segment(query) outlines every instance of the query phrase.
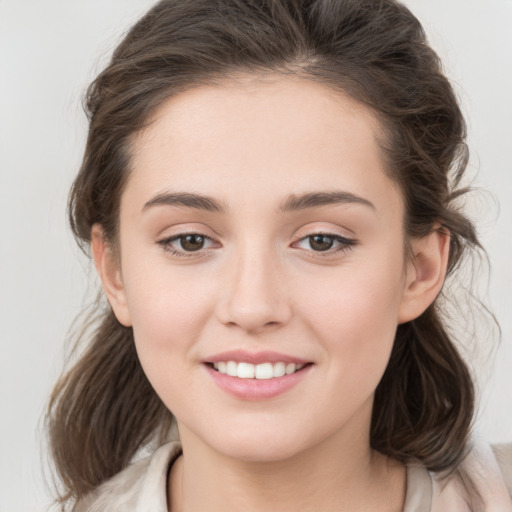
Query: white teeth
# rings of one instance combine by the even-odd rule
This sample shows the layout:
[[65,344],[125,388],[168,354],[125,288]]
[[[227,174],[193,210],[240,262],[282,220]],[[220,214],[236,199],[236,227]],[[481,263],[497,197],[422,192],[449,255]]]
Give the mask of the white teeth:
[[239,363],[237,369],[237,376],[240,378],[250,379],[254,378],[255,372],[255,367],[253,364],[247,363]]
[[288,375],[294,373],[296,369],[296,365],[293,363],[289,363],[286,365],[285,372]]
[[285,375],[289,375],[299,370],[305,366],[305,364],[286,363],[282,362],[272,363],[268,362],[255,365],[254,364],[242,362],[238,363],[234,361],[222,362],[220,361],[213,364],[213,367],[221,373],[234,377],[245,379],[269,379],[277,377],[281,377]]
[[286,367],[285,363],[280,362],[273,364],[274,377],[280,377],[285,375],[285,367]]
[[262,363],[264,364],[259,364],[255,366],[255,378],[258,379],[269,379],[273,377],[273,365],[270,363]]
[[226,373],[230,376],[236,377],[237,375],[238,377],[237,366],[238,366],[236,362],[232,361],[228,361],[230,362],[227,362],[227,369]]

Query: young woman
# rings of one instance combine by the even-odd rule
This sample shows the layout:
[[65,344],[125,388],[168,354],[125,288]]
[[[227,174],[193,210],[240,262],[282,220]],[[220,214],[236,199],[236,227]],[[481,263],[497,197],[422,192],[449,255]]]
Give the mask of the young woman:
[[471,376],[456,349],[443,313],[442,290],[446,275],[456,272],[467,252],[480,247],[473,225],[454,203],[465,192],[459,186],[466,164],[465,125],[453,92],[417,20],[403,5],[391,0],[163,0],[133,27],[88,91],[89,135],[83,164],[70,195],[70,222],[79,243],[92,255],[108,301],[82,355],[56,386],[49,408],[49,429],[54,460],[64,486],[61,502],[77,511],[354,511],[408,511],[511,510],[511,448],[474,448],[469,440],[475,400]]

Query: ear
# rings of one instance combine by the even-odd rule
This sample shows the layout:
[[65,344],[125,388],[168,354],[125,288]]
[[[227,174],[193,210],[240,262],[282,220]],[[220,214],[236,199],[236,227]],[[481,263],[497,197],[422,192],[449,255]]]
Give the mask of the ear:
[[423,313],[433,302],[441,290],[446,276],[450,243],[449,233],[438,225],[426,236],[412,241],[411,245],[412,251],[411,257],[407,263],[406,280],[398,317],[399,324],[415,319]]
[[106,241],[102,227],[96,223],[92,228],[91,233],[91,247],[94,263],[101,280],[107,298],[118,321],[123,325],[127,327],[131,326],[131,322],[122,278],[120,264],[110,245]]

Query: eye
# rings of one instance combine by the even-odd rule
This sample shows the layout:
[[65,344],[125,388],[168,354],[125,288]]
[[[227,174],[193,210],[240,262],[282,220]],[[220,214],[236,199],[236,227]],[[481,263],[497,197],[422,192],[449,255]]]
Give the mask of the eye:
[[196,234],[188,234],[180,236],[176,239],[179,243],[182,249],[188,252],[196,251],[201,249],[204,247],[206,238],[202,235]]
[[312,249],[316,251],[325,251],[331,249],[333,246],[335,241],[334,237],[327,235],[322,234],[313,235],[308,237],[309,244]]
[[181,256],[193,255],[191,253],[199,252],[206,249],[216,246],[216,242],[209,237],[199,233],[184,233],[164,239],[158,242],[164,249],[174,255]]
[[326,253],[327,252],[331,253],[341,251],[347,250],[352,246],[356,244],[356,240],[346,238],[339,235],[320,233],[316,233],[303,238],[294,244],[295,247],[316,252]]

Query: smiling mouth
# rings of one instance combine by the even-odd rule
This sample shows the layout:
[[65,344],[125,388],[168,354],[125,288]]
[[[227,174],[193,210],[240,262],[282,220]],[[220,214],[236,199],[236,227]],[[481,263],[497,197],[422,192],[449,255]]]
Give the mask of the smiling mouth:
[[305,367],[310,365],[311,363],[298,364],[296,363],[274,362],[276,363],[267,362],[258,364],[254,364],[246,362],[226,361],[220,361],[213,363],[208,363],[209,366],[220,373],[233,377],[244,379],[258,379],[262,380],[282,377],[286,375],[290,375],[299,371]]

